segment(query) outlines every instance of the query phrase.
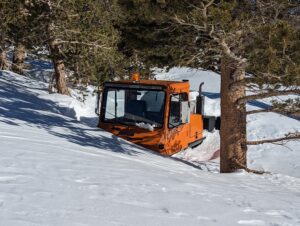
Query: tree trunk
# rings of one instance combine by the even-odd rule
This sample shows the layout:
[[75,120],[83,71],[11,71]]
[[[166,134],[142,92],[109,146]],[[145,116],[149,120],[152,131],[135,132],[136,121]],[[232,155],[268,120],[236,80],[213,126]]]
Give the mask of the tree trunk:
[[77,59],[75,60],[74,75],[75,78],[74,83],[76,85],[81,84],[80,73],[79,67],[79,63]]
[[65,67],[60,49],[59,44],[58,44],[54,34],[54,25],[51,23],[48,28],[49,40],[49,47],[52,60],[55,72],[55,75],[54,73],[56,84],[57,92],[61,94],[68,95],[69,95],[69,91],[66,82],[66,78]]
[[5,70],[9,69],[8,63],[6,55],[6,51],[1,48],[0,49],[0,70]]
[[238,99],[245,96],[245,85],[233,86],[234,83],[245,78],[245,62],[223,55],[221,62],[221,121],[220,136],[221,140],[220,157],[220,173],[228,173],[233,172],[239,169],[247,167],[247,162],[246,129],[246,111],[245,104],[238,106],[236,103]]
[[24,69],[25,51],[25,47],[21,43],[17,43],[14,49],[13,58],[12,71],[19,74],[23,75],[24,73]]

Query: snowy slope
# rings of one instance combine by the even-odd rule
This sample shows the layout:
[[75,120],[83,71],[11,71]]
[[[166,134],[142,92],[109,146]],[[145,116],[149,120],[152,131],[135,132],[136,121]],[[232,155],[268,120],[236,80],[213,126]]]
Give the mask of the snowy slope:
[[151,225],[229,225],[283,225],[295,226],[300,225],[300,178],[277,174],[259,176],[242,172],[233,174],[222,175],[201,170],[170,158],[165,158],[125,141],[94,127],[79,122],[75,119],[61,114],[66,108],[67,97],[57,97],[57,95],[48,95],[45,84],[7,72],[0,72],[0,226],[25,226],[60,225],[73,226],[126,225],[130,226]]

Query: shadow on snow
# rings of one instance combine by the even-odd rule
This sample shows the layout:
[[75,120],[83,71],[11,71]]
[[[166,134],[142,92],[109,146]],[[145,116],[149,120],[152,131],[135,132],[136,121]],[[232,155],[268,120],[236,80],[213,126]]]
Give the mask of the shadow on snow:
[[[94,147],[109,151],[121,153],[129,155],[136,155],[140,152],[132,150],[131,145],[115,136],[110,137],[109,134],[106,136],[101,135],[101,129],[88,127],[83,125],[79,122],[74,119],[61,115],[60,112],[70,110],[67,108],[63,109],[57,106],[56,103],[50,100],[45,100],[40,98],[28,91],[26,91],[21,87],[17,85],[10,85],[14,82],[4,77],[5,81],[0,83],[0,121],[7,124],[19,127],[21,122],[29,126],[41,128],[53,135],[63,138],[73,143],[86,147]],[[78,126],[79,123],[82,127]]]
[[[249,101],[248,104],[252,106],[258,107],[263,109],[267,109],[271,107],[271,105],[257,100],[251,100],[253,101]],[[281,114],[283,115],[290,118],[298,120],[300,120],[300,117],[292,116],[293,115]]]

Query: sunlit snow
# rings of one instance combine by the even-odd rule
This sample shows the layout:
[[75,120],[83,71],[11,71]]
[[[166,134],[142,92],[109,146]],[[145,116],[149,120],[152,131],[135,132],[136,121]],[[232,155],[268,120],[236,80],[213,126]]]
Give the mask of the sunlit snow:
[[[218,153],[219,139],[218,132],[207,133],[206,141],[198,148],[181,153],[175,158],[163,157],[114,136],[95,127],[97,121],[94,111],[95,96],[90,91],[84,103],[78,100],[79,93],[74,89],[71,97],[48,93],[46,83],[23,77],[10,72],[1,71],[0,79],[0,226],[33,226],[52,225],[76,226],[123,225],[129,226],[178,225],[232,226],[237,225],[295,226],[300,225],[300,164],[299,143],[291,142],[286,148],[281,146],[265,145],[249,148],[249,166],[269,170],[272,174],[256,175],[243,172],[231,174],[218,174]],[[249,138],[253,139],[279,135],[291,129],[299,128],[300,124],[298,120],[275,114],[261,114],[249,119]],[[204,90],[206,94],[209,111],[213,112],[218,111],[216,103],[219,102],[217,73],[193,71],[193,86],[197,88],[199,81],[207,80]],[[160,75],[170,79],[182,79],[190,73],[187,69],[176,69]],[[211,82],[210,76],[214,77]]]

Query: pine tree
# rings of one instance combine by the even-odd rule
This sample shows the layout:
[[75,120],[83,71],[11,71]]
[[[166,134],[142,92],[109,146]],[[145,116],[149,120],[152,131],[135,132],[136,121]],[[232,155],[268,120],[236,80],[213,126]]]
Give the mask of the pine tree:
[[[300,100],[289,101],[285,104],[277,103],[269,109],[253,112],[247,112],[245,106],[248,101],[269,97],[300,93],[299,86],[299,30],[292,21],[294,21],[293,9],[300,4],[296,1],[275,1],[271,0],[265,1],[211,1],[203,1],[200,5],[191,5],[191,12],[182,18],[175,15],[174,19],[178,25],[192,28],[199,32],[197,37],[203,41],[198,55],[204,67],[208,64],[216,66],[221,72],[221,172],[232,172],[242,168],[250,171],[247,167],[247,145],[267,143],[296,139],[300,137],[299,131],[292,132],[281,138],[263,140],[259,141],[247,141],[246,130],[246,115],[264,111],[291,112],[291,105]],[[245,92],[250,89],[257,93],[247,96]],[[292,109],[299,112],[298,107]]]
[[7,58],[6,53],[7,55],[7,50],[10,45],[10,41],[8,38],[8,24],[9,18],[8,20],[8,15],[9,9],[8,11],[7,3],[1,1],[0,4],[0,22],[1,26],[0,31],[0,70],[7,70],[9,67]]
[[[5,1],[1,2],[0,10],[2,15],[1,14],[2,23],[1,21],[2,27],[2,32],[1,38],[2,42],[2,46],[6,46],[1,49],[6,49],[11,46],[14,46],[14,52],[12,61],[12,65],[11,69],[15,72],[20,74],[24,73],[25,46],[30,39],[30,29],[29,24],[27,20],[27,17],[29,13],[26,8],[26,4],[28,4],[29,0],[15,0],[11,1]],[[2,58],[5,56],[4,51],[2,51],[3,55]]]
[[95,59],[99,60],[101,56],[106,59],[110,58],[115,52],[118,34],[114,30],[111,23],[112,18],[116,15],[114,2],[109,3],[105,0],[99,1],[87,0],[89,1],[77,0],[73,1],[69,0],[65,1],[51,0],[32,0],[30,5],[31,21],[34,25],[35,29],[40,32],[35,41],[40,46],[46,44],[49,48],[50,56],[52,60],[55,72],[54,75],[58,92],[62,94],[68,94],[66,78],[66,67],[74,71],[78,78],[79,73],[89,80],[93,73],[85,73],[89,71],[85,67],[88,65],[98,65]]
[[[77,10],[80,20],[73,20],[71,26],[78,28],[78,33],[76,38],[79,43],[70,43],[65,51],[66,66],[74,72],[73,79],[74,83],[86,83],[101,84],[107,80],[111,80],[118,76],[122,77],[123,71],[122,69],[123,65],[123,56],[118,52],[117,45],[119,38],[119,32],[112,26],[120,21],[120,11],[117,4],[112,1],[109,4],[105,1],[101,2],[89,1],[78,1],[77,6],[80,9],[85,8],[85,10]],[[91,44],[99,42],[95,46],[86,44],[88,43]]]
[[14,49],[12,63],[12,71],[19,74],[23,75],[24,74],[25,60],[25,45],[29,43],[25,41],[30,41],[30,29],[27,18],[29,13],[27,9],[26,8],[26,4],[28,4],[28,1],[24,0],[15,0],[8,3],[10,5],[11,13],[14,15],[10,19],[8,23],[9,25],[9,35],[11,39],[12,40],[13,40]]

